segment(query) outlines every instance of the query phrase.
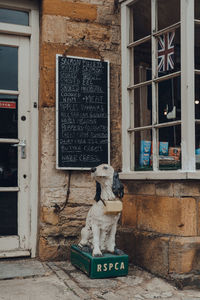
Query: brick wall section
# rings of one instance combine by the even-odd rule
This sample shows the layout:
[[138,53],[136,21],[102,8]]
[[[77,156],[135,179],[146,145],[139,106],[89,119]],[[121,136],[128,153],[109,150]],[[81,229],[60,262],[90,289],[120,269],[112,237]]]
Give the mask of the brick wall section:
[[118,170],[121,166],[121,110],[120,63],[121,59],[120,54],[120,19],[119,8],[116,0],[69,0],[43,0],[41,4],[40,41],[40,150],[40,214],[39,257],[44,260],[49,259],[65,259],[69,254],[69,250],[71,243],[77,242],[80,236],[80,231],[84,224],[86,216],[95,194],[95,183],[91,180],[89,172],[76,171],[71,172],[70,194],[68,203],[64,210],[59,213],[55,213],[54,209],[56,204],[62,207],[65,202],[68,185],[69,171],[56,170],[55,115],[55,80],[56,54],[61,54],[101,59],[110,61],[110,97],[111,119],[111,164]]

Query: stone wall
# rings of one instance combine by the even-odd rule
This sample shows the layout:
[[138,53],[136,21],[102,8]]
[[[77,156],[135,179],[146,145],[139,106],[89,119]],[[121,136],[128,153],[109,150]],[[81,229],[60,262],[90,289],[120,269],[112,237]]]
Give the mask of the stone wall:
[[[113,0],[43,0],[41,4],[40,37],[40,104],[39,108],[40,118],[40,211],[39,238],[39,257],[42,259],[63,259],[68,256],[70,244],[75,242],[79,239],[80,231],[84,224],[86,216],[95,194],[95,183],[91,181],[89,172],[84,171],[66,171],[56,170],[55,117],[55,72],[56,54],[60,54],[102,59],[110,61],[110,95],[111,117],[111,163],[118,170],[121,166],[121,118],[120,59],[120,16],[117,1]],[[55,207],[59,206],[62,208],[66,200],[68,186],[70,190],[68,202],[65,208],[61,211],[55,211]],[[69,175],[70,177],[70,188],[69,185]]]
[[122,249],[129,253],[131,261],[155,274],[169,278],[173,278],[178,274],[186,274],[195,273],[200,271],[200,219],[199,215],[200,197],[200,186],[199,181],[171,181],[124,181],[125,189],[125,195],[123,203],[122,226],[119,231],[118,236],[118,243]]

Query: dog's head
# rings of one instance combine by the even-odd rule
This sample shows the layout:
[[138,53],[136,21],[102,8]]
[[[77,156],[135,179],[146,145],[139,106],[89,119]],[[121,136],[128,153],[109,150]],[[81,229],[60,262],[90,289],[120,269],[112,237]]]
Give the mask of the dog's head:
[[92,175],[91,173],[92,177],[96,180],[96,194],[94,199],[98,202],[100,200],[101,196],[101,185],[105,186],[110,186],[115,196],[119,198],[122,198],[124,194],[124,188],[122,183],[120,182],[119,175],[116,171],[114,171],[113,167],[107,164],[103,164],[91,169]]

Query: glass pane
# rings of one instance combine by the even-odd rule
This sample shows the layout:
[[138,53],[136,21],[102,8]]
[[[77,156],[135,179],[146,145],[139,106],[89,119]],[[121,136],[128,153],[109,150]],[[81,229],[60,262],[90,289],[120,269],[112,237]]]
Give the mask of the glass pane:
[[195,106],[195,119],[200,119],[200,75],[195,75],[195,102],[194,100]]
[[158,84],[158,101],[159,123],[172,122],[172,121],[181,120],[181,94],[180,81],[180,77],[176,77],[168,80],[163,81],[159,83]]
[[143,130],[145,131],[141,131],[135,132],[135,170],[138,171],[152,170],[151,152],[152,150],[152,131],[150,130]]
[[17,147],[15,147],[11,144],[6,144],[1,143],[0,146],[0,187],[16,187],[17,185]]
[[0,89],[11,90],[18,90],[18,48],[14,47],[6,46],[0,46]]
[[17,115],[18,107],[17,96],[8,95],[4,95],[0,94],[0,138],[18,138],[18,113]]
[[158,30],[164,29],[165,28],[180,21],[180,0],[158,0]]
[[162,170],[167,170],[180,169],[181,167],[181,126],[179,125],[177,126],[166,127],[159,129],[159,169]]
[[200,1],[199,0],[195,0],[195,19],[200,19]]
[[17,192],[0,192],[0,236],[12,235],[16,235],[18,234],[17,225]]
[[137,46],[133,48],[134,54],[134,84],[135,84],[149,80],[151,80],[152,76],[151,75],[151,69],[152,65],[151,58],[151,41],[148,41]]
[[133,41],[140,39],[151,34],[151,0],[139,0],[141,1],[136,1],[132,7],[133,13]]
[[134,119],[134,127],[138,127],[147,126],[152,124],[152,89],[151,85],[147,86],[144,86],[140,88],[134,90],[134,114],[135,112]]
[[29,24],[29,13],[27,12],[15,10],[0,8],[0,22],[7,23],[22,25],[28,26]]
[[157,40],[158,50],[158,63],[157,61],[158,66],[157,69],[158,73],[158,77],[159,77],[179,71],[180,71],[180,59],[181,61],[180,52],[180,28],[173,30],[158,36]]
[[195,148],[196,164],[196,168],[199,169],[200,169],[200,124],[196,124],[195,127]]
[[200,70],[200,25],[195,24],[195,69],[196,69]]

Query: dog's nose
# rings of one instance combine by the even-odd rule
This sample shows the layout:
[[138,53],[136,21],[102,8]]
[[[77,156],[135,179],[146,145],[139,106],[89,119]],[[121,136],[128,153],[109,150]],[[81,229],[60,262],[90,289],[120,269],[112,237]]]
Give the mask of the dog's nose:
[[96,171],[96,167],[92,167],[94,168],[91,168],[91,172],[94,173]]

